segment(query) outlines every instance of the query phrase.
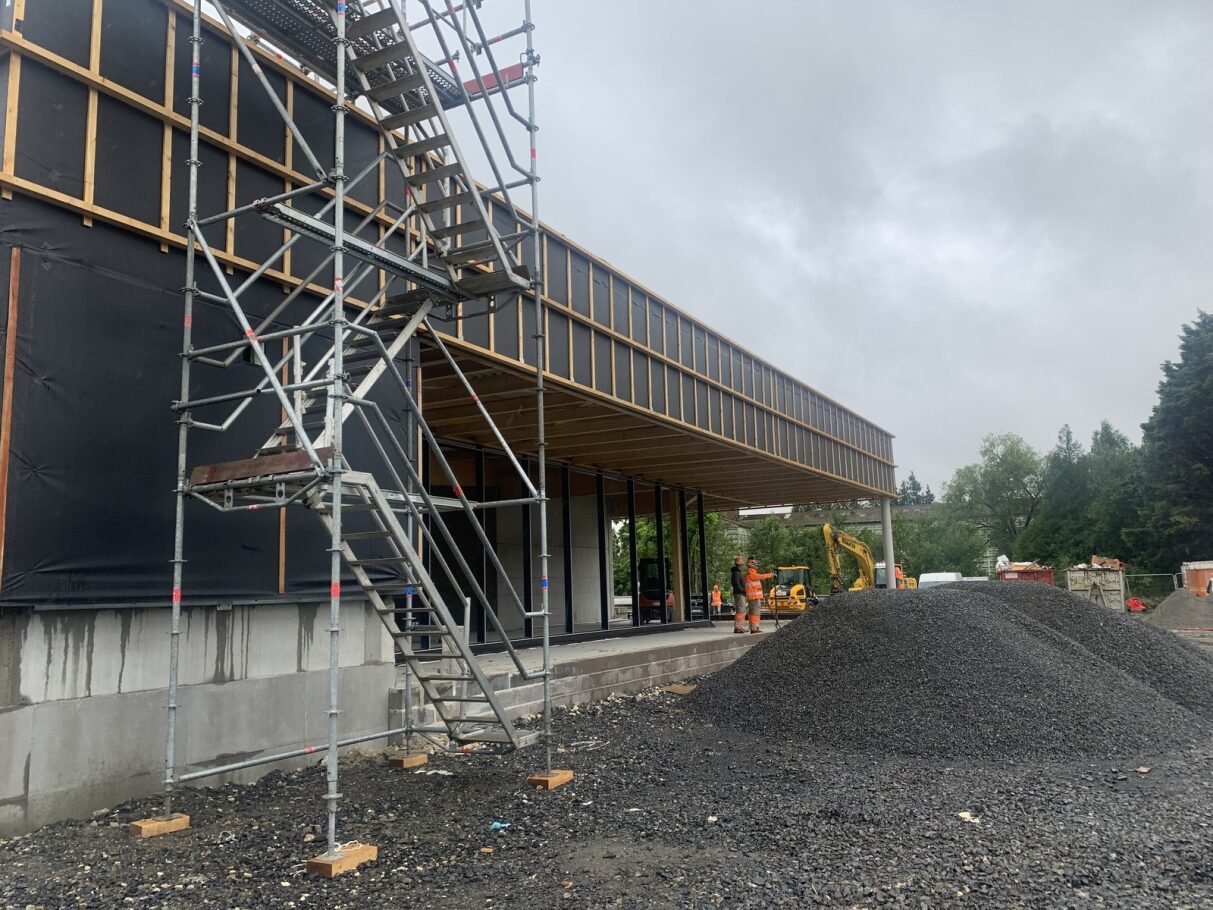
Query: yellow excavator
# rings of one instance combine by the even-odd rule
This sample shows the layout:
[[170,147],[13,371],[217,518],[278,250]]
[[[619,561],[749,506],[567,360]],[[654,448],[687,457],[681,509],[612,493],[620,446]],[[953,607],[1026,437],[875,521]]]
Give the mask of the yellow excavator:
[[[863,541],[837,529],[826,523],[822,527],[831,579],[831,593],[840,593],[843,588],[839,550],[847,552],[857,561],[858,577],[848,590],[856,591],[872,588],[887,588],[887,583],[885,562],[875,562],[870,549]],[[896,588],[917,588],[916,579],[906,579],[901,564],[895,564]]]

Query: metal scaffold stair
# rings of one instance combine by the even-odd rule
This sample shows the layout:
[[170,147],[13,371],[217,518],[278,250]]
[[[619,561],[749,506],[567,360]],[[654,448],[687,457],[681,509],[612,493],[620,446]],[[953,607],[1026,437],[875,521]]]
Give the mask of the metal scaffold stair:
[[[541,734],[517,730],[507,716],[465,638],[466,625],[458,624],[401,521],[402,516],[442,523],[441,513],[459,510],[467,498],[436,497],[421,490],[416,470],[391,469],[400,490],[385,490],[371,473],[351,471],[345,463],[340,492],[342,559],[387,629],[398,653],[434,710],[441,727],[418,729],[429,738],[441,733],[458,746],[476,745],[498,751],[520,748],[534,742]],[[306,452],[316,452],[323,466],[332,453],[333,421],[344,423],[366,402],[373,386],[385,376],[394,376],[391,364],[433,308],[429,295],[409,291],[374,311],[363,312],[352,323],[364,330],[347,332],[353,340],[343,346],[346,402],[338,413],[324,385],[317,392],[297,393],[294,410],[250,460],[196,468],[188,492],[223,509],[300,503],[311,509],[332,533],[334,487],[328,471],[313,469]],[[365,424],[382,453],[393,448],[390,427],[382,420],[377,427],[369,419]],[[335,348],[313,367],[313,374],[330,370]],[[442,660],[434,660],[433,648],[441,648]]]
[[[527,232],[499,233],[491,222],[485,202],[487,195],[530,183],[530,174],[490,189],[481,189],[469,174],[465,158],[451,128],[447,111],[468,105],[480,97],[502,91],[509,84],[507,76],[481,76],[466,86],[420,52],[413,32],[419,28],[436,30],[446,11],[433,9],[428,1],[414,5],[424,16],[410,25],[398,0],[352,0],[347,4],[305,0],[271,3],[260,0],[228,0],[225,5],[236,17],[259,27],[318,71],[335,77],[336,67],[333,59],[336,7],[344,7],[346,19],[347,90],[365,101],[381,130],[388,154],[400,166],[407,192],[427,235],[435,244],[429,267],[450,279],[450,300],[490,297],[503,292],[518,292],[530,288],[530,270],[520,261],[519,244]],[[279,205],[262,213],[279,223],[304,221],[287,206]],[[304,225],[316,236],[316,225]]]
[[[337,856],[338,749],[392,734],[421,737],[443,750],[501,753],[543,741],[549,771],[552,751],[543,385],[545,346],[536,274],[540,245],[534,132],[534,66],[529,0],[524,0],[522,25],[489,38],[478,17],[479,1],[426,0],[194,0],[190,46],[190,143],[181,392],[175,403],[179,434],[165,766],[165,818],[171,814],[173,788],[181,782],[316,751],[309,749],[180,774],[175,751],[186,502],[201,502],[224,513],[293,507],[309,509],[328,531],[329,687],[326,758],[328,857]],[[202,218],[198,211],[203,9],[219,13],[231,42],[289,131],[297,169],[311,169],[313,183],[293,179],[284,192]],[[493,311],[498,295],[524,295],[535,310],[536,478],[516,456],[430,318],[469,319]],[[350,600],[365,600],[380,618],[405,669],[405,727],[343,741],[339,730],[342,611]],[[422,410],[417,382],[422,345],[439,353],[482,418],[517,498],[471,502]],[[473,609],[486,632],[496,636],[522,679],[543,681],[543,731],[517,729],[479,664],[468,636]],[[277,61],[319,78],[317,91],[333,95],[332,166],[326,166],[262,69],[261,42]],[[537,518],[540,591],[520,595],[486,532],[482,509],[523,507]],[[243,217],[265,219],[283,228],[284,242],[246,275],[233,279],[208,241],[206,227]],[[247,458],[188,467],[191,433],[224,433],[254,413],[265,421]],[[195,348],[193,324],[198,300],[224,307],[236,330],[234,339]],[[381,151],[346,174],[346,120],[355,117],[378,128]],[[457,110],[493,178],[488,188],[475,183],[448,114]],[[525,666],[510,637],[533,627],[542,644],[543,666]],[[293,272],[286,255],[301,237],[323,252],[308,274]],[[269,312],[248,313],[246,291],[279,281],[284,271],[293,286],[270,306],[265,294],[247,294]],[[517,64],[498,67],[492,46],[513,38],[526,44]],[[190,370],[204,366],[230,371],[201,395]],[[528,154],[518,155],[502,126],[511,122],[524,128]],[[453,516],[462,541],[472,534],[480,563],[474,572],[455,537]],[[434,721],[410,710],[413,677]],[[515,208],[509,193],[520,186],[530,190],[530,215]],[[387,168],[399,169],[401,198],[386,199]],[[508,90],[526,89],[525,114],[513,107]],[[375,205],[350,194],[376,183]],[[508,628],[498,614],[505,606],[519,623]],[[236,381],[251,364],[255,385]]]
[[[540,733],[519,730],[512,724],[467,642],[464,626],[457,622],[439,594],[436,585],[406,533],[393,506],[372,475],[348,471],[343,475],[344,509],[361,506],[359,530],[342,530],[342,556],[379,616],[442,724],[442,729],[453,743],[511,749],[523,747],[539,739]],[[331,488],[321,484],[310,493],[311,507],[331,530]],[[437,661],[421,652],[420,644],[426,641],[441,647],[445,657]],[[388,555],[363,556],[358,551],[372,542],[388,547]],[[389,576],[385,581],[372,576],[371,572]]]

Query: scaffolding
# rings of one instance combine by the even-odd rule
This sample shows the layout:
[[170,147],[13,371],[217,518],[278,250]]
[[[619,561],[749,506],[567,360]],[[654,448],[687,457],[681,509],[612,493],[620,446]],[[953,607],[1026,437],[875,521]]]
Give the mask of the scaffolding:
[[[545,349],[540,287],[533,26],[530,0],[524,0],[521,24],[489,37],[476,0],[193,0],[187,245],[180,397],[174,405],[179,425],[165,764],[164,818],[172,818],[174,791],[185,782],[322,751],[326,757],[327,854],[337,858],[338,749],[395,734],[451,751],[505,752],[543,740],[547,771],[552,762],[544,398]],[[326,743],[186,773],[177,767],[178,681],[187,504],[200,502],[224,513],[286,507],[308,509],[323,523],[329,543],[329,688]],[[203,6],[215,10],[314,174],[314,182],[224,212],[199,216],[199,173]],[[440,319],[477,319],[509,297],[535,306],[536,480],[513,453],[433,324]],[[403,727],[351,738],[339,738],[339,666],[343,577],[351,577],[388,629],[404,671],[406,700],[415,682],[437,721],[423,721],[420,706],[407,703]],[[470,500],[424,417],[416,380],[421,343],[437,350],[485,421],[525,493],[520,499]],[[524,678],[543,680],[543,732],[521,730],[512,723],[469,647],[467,632],[469,604],[478,603]],[[477,517],[486,509],[520,505],[538,511],[539,607],[519,595]],[[315,139],[284,105],[259,64],[261,43],[315,77],[332,91],[332,166],[327,168]],[[264,219],[283,228],[284,242],[239,283],[225,272],[206,237],[207,228],[237,219]],[[529,626],[538,620],[543,666],[525,667],[480,579],[460,552],[444,514],[465,518],[496,575],[497,597]],[[319,243],[327,255],[268,314],[255,320],[245,302],[249,291],[300,242]],[[193,433],[223,433],[273,412],[261,446],[239,460],[190,466]],[[355,224],[345,202],[383,163],[398,170],[404,188],[401,199],[382,198]],[[347,120],[355,109],[370,117],[380,134],[380,153],[353,173],[347,173]],[[195,303],[216,303],[232,318],[237,332],[230,339],[196,348]],[[250,363],[260,368],[255,385],[199,395],[197,374]],[[456,112],[475,141],[469,148],[493,179],[487,188],[475,182],[451,124]],[[432,459],[454,495],[432,496],[423,459]],[[529,190],[529,213],[518,209],[510,194]],[[505,231],[490,216],[489,202],[508,215]],[[513,41],[517,62],[498,65]]]

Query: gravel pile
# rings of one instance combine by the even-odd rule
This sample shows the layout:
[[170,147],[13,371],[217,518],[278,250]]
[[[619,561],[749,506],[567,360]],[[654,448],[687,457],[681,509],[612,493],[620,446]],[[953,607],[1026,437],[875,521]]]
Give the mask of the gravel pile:
[[697,689],[688,702],[699,718],[722,727],[793,739],[844,751],[957,759],[1008,760],[1151,755],[1184,745],[1207,732],[1200,716],[1213,714],[1213,663],[1184,641],[1041,584],[946,586],[923,591],[867,591],[833,597],[771,637]]
[[1198,597],[1191,591],[1185,588],[1176,591],[1165,599],[1150,613],[1144,617],[1146,623],[1166,629],[1213,629],[1213,597]]
[[982,592],[1066,637],[1100,660],[1154,689],[1165,697],[1204,717],[1213,719],[1213,660],[1207,652],[1159,628],[1144,625],[1135,618],[1098,605],[1056,587],[1034,583],[1003,583]]

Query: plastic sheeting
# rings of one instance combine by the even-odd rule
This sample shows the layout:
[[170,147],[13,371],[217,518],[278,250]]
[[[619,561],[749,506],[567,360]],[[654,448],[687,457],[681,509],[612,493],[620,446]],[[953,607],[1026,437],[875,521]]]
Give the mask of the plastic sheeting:
[[[184,251],[160,252],[155,242],[100,224],[88,229],[70,212],[19,196],[4,204],[0,236],[0,275],[6,279],[12,246],[22,248],[6,547],[0,605],[167,601],[170,588],[177,429],[170,403],[178,397]],[[187,600],[277,598],[280,550],[278,510],[224,514],[192,501],[187,512],[185,590]],[[287,510],[286,548],[287,595],[328,591],[328,540],[322,524],[300,507]],[[277,402],[259,399],[227,434],[192,432],[189,465],[249,457],[277,425]],[[261,377],[260,369],[240,361],[225,371],[196,367],[195,396],[250,387]],[[226,308],[198,302],[194,323],[197,346],[235,338]],[[245,302],[253,314],[264,313],[283,298],[279,284],[251,288]],[[353,464],[372,469],[376,459],[352,422],[347,448]],[[398,426],[403,417],[402,402],[382,383],[387,415]],[[205,267],[199,276],[200,286],[214,290]]]

